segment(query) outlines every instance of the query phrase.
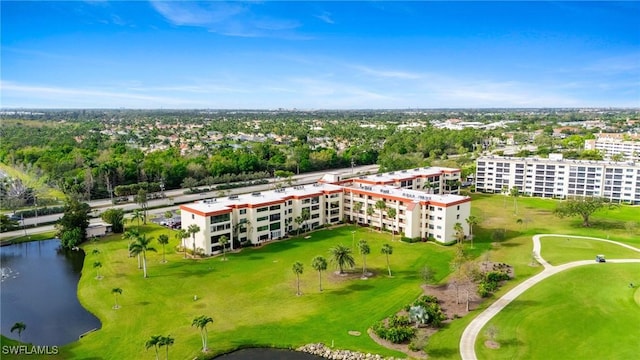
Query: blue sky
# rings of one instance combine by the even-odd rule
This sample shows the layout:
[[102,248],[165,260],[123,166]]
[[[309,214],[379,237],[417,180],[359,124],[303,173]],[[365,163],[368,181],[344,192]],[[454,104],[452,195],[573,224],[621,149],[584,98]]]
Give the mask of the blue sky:
[[358,1],[354,2],[264,1],[239,2],[153,1],[1,1],[1,106],[5,108],[123,108],[300,109],[553,107],[640,107],[640,2],[500,2]]

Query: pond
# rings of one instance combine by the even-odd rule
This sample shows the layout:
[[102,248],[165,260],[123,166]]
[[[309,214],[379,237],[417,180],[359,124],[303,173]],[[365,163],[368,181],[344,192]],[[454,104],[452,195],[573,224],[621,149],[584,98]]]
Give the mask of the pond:
[[215,358],[217,360],[311,360],[324,359],[322,357],[302,352],[284,349],[264,348],[248,348],[235,351]]
[[100,321],[82,307],[77,298],[77,286],[80,278],[85,254],[82,250],[68,250],[61,248],[59,239],[23,243],[0,247],[0,263],[2,280],[0,284],[0,333],[13,339],[19,339],[17,332],[11,333],[10,329],[17,322],[25,323],[26,327],[19,340],[36,345],[64,345],[78,340],[79,336],[89,331],[100,328]]

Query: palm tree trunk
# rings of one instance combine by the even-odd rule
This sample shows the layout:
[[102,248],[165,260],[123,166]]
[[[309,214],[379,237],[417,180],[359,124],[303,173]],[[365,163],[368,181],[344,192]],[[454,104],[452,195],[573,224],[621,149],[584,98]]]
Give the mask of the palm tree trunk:
[[163,243],[163,258],[162,262],[165,263],[166,263],[165,252],[165,246]]
[[144,253],[142,257],[143,259],[142,258],[143,266],[143,274],[144,278],[147,278],[147,274],[146,261],[146,256]]
[[322,280],[321,271],[317,271],[319,272],[319,290],[322,291],[323,291],[322,288]]
[[139,269],[143,268],[141,266],[141,258],[139,253],[137,256],[138,265],[138,269]]
[[391,272],[390,267],[389,261],[388,254],[386,254],[386,258],[388,269],[389,276],[392,276]]

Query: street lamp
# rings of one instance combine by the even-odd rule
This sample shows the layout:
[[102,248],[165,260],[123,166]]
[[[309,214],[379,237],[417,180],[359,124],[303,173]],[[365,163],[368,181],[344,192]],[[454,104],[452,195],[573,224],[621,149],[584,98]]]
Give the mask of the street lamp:
[[352,247],[355,251],[355,235],[356,231],[351,231],[352,235]]

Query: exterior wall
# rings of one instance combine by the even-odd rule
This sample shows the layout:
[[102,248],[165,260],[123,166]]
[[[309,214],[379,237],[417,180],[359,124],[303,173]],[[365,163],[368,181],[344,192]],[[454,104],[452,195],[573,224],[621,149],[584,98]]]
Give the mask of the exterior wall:
[[562,198],[569,196],[592,196],[603,197],[615,202],[626,202],[634,204],[640,204],[640,164],[629,162],[587,161],[555,159],[488,157],[482,157],[477,160],[476,167],[476,191],[498,193],[503,191],[503,187],[509,189],[516,187],[524,194],[537,197]]
[[586,140],[584,145],[586,150],[600,150],[606,159],[609,159],[613,155],[619,154],[623,156],[625,161],[635,161],[640,162],[640,141],[632,141],[605,137],[591,140]]

